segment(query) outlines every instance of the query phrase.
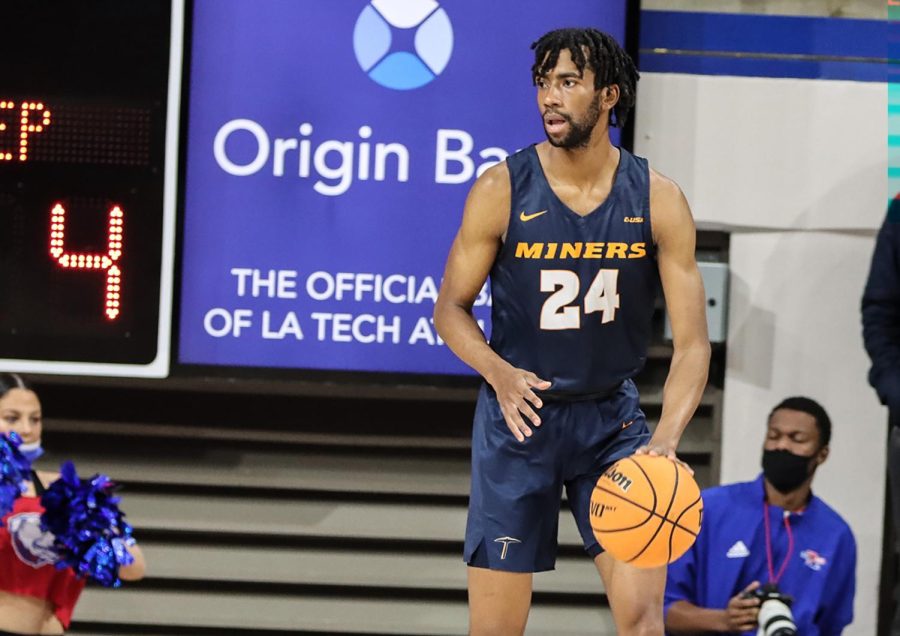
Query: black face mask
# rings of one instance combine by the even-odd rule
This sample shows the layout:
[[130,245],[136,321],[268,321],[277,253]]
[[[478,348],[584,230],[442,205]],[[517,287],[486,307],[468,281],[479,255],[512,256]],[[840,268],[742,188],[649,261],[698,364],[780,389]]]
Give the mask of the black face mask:
[[787,450],[763,450],[762,465],[764,476],[772,485],[778,491],[785,494],[797,489],[811,474],[809,467],[813,456],[803,456],[794,454]]

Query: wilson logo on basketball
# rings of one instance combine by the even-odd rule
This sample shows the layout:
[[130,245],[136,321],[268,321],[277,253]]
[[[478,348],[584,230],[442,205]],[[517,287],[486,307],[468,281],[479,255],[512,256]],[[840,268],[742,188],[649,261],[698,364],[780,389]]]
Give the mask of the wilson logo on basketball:
[[700,530],[703,503],[698,485],[686,468],[665,457],[645,455],[634,455],[618,462],[600,477],[591,495],[589,510],[603,513],[602,517],[595,513],[590,516],[591,528],[596,539],[612,557],[640,568],[659,567],[672,562],[686,552],[694,542]]
[[633,483],[633,481],[623,473],[617,470],[613,467],[606,472],[605,475],[612,483],[617,485],[622,491],[627,493]]
[[590,505],[590,515],[597,517],[602,517],[605,511],[616,512],[616,507],[606,504],[591,502]]

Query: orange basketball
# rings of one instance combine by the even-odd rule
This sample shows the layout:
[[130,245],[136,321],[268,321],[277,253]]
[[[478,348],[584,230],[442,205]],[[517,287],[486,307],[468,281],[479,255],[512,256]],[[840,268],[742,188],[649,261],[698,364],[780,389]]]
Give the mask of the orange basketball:
[[648,568],[662,566],[679,558],[694,542],[701,526],[703,504],[699,488],[692,476],[683,466],[663,457],[640,455],[622,459],[608,469],[599,479],[592,494],[590,506],[590,521],[595,536],[603,548],[615,558],[639,567]]

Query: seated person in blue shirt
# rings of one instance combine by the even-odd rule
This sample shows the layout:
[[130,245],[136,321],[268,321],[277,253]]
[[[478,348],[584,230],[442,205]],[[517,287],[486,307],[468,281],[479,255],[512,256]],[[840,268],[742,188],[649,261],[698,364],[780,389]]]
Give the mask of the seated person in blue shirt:
[[711,633],[756,635],[761,600],[752,594],[767,585],[775,585],[779,593],[792,597],[791,610],[798,634],[805,636],[838,635],[852,622],[856,563],[856,543],[849,527],[843,519],[810,490],[816,469],[828,458],[831,424],[826,412],[817,402],[800,396],[783,400],[770,413],[762,460],[763,473],[755,481],[715,487],[703,492],[704,506],[703,525],[696,542],[682,558],[669,566],[664,605],[667,634],[698,634]]

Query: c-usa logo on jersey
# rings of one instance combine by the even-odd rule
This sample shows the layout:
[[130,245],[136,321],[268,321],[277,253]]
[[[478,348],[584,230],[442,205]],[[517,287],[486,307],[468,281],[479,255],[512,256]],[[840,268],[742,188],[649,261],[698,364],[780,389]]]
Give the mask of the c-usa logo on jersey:
[[39,513],[23,513],[10,517],[7,521],[8,528],[15,553],[22,562],[36,569],[46,565],[54,564],[59,560],[59,556],[53,549],[55,539],[54,535],[41,529]]

